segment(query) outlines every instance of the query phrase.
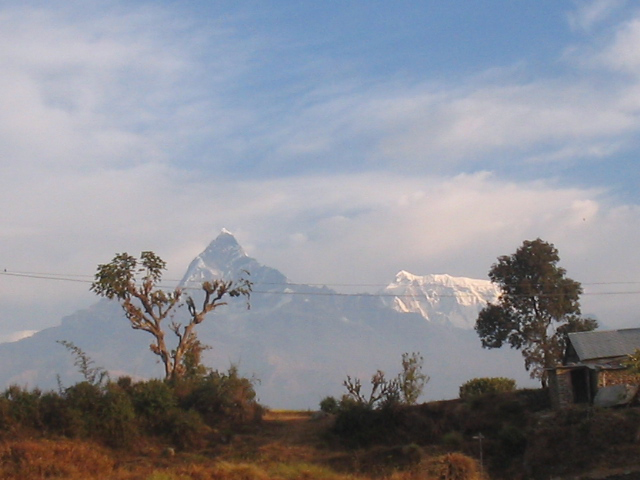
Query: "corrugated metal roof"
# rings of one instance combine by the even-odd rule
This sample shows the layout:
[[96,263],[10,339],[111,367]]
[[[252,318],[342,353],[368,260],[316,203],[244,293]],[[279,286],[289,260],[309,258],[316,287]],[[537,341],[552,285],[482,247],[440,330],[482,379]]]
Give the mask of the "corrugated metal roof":
[[640,328],[634,328],[630,329],[626,329],[606,331],[600,331],[569,333],[569,339],[581,361],[622,356],[633,353],[636,349],[640,349]]

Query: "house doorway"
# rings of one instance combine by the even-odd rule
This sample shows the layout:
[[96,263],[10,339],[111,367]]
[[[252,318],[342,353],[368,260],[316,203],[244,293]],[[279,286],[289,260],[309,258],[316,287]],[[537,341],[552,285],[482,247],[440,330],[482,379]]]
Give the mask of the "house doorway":
[[571,371],[571,382],[572,386],[574,403],[591,403],[592,399],[591,382],[591,376],[589,368],[578,368]]

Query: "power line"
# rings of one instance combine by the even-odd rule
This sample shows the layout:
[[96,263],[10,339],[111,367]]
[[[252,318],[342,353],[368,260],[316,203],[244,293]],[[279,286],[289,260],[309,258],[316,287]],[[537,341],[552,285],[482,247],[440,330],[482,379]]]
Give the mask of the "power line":
[[[0,275],[43,279],[52,280],[62,280],[89,283],[93,283],[95,275],[81,274],[54,273],[36,272],[7,271],[6,268]],[[309,283],[287,282],[252,282],[256,285],[291,286],[334,287],[374,287],[385,288],[390,284],[360,283]],[[606,282],[579,282],[581,286],[614,285],[640,285],[640,281],[610,281]],[[165,281],[178,283],[181,280],[175,279],[164,279]]]
[[[279,291],[274,291],[254,289],[251,294],[281,295],[324,296],[355,297],[387,297],[410,298],[415,296],[410,294],[400,294],[380,292],[372,293],[344,293],[332,291],[295,291],[291,290]],[[28,272],[9,272],[5,270],[0,275],[13,277],[81,283],[89,284],[93,283],[93,277],[88,275],[55,274]],[[293,287],[298,286],[346,286],[350,287],[363,286],[368,285],[352,284],[303,284],[295,283],[257,282],[253,285],[262,285],[285,286]],[[630,291],[588,292],[581,293],[582,296],[625,295],[635,295],[640,294],[640,290],[634,290]],[[631,285],[640,284],[640,282],[597,282],[581,285]],[[466,293],[460,292],[456,294],[433,294],[440,298],[450,298],[464,296],[474,297],[478,295],[471,293]],[[169,289],[176,288],[165,285],[159,285],[158,287],[164,289]],[[191,290],[199,290],[199,287],[184,287],[184,289]],[[385,287],[388,285],[380,285],[370,284],[367,286],[374,286]],[[546,296],[559,296],[563,294],[547,294]],[[489,295],[479,295],[485,297],[494,297]]]

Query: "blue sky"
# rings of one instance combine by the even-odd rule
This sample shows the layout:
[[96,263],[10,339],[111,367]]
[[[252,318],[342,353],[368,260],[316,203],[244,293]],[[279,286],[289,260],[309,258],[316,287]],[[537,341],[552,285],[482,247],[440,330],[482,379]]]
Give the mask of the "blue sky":
[[[640,127],[640,5],[624,0],[571,1],[417,1],[130,2],[2,2],[0,10],[0,196],[5,207],[0,216],[0,267],[9,271],[90,275],[116,252],[154,250],[169,262],[174,279],[223,227],[232,231],[253,257],[280,270],[294,282],[384,285],[402,268],[416,274],[439,273],[484,278],[498,255],[512,253],[526,239],[540,237],[555,244],[571,277],[585,284],[584,311],[595,314],[608,326],[635,326],[640,299],[640,290],[640,167],[637,156]],[[61,317],[94,301],[85,284],[0,276],[0,336],[56,324]]]

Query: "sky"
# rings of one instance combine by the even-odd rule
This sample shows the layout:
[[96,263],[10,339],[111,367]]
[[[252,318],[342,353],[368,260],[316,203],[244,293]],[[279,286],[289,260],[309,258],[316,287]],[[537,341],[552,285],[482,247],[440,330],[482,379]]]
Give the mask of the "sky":
[[[568,276],[584,284],[583,313],[596,316],[606,328],[636,327],[640,318],[640,95],[640,4],[622,0],[568,1],[334,1],[63,1],[6,0],[0,3],[0,301],[0,341],[58,324],[61,318],[97,301],[88,284],[98,264],[108,262],[116,253],[152,250],[168,262],[167,280],[180,278],[193,258],[226,227],[253,257],[285,274],[294,283],[326,284],[342,291],[375,291],[389,283],[400,269],[419,275],[438,273],[484,279],[498,256],[511,254],[526,240],[541,238],[555,245]],[[19,277],[20,272],[48,278]]]

